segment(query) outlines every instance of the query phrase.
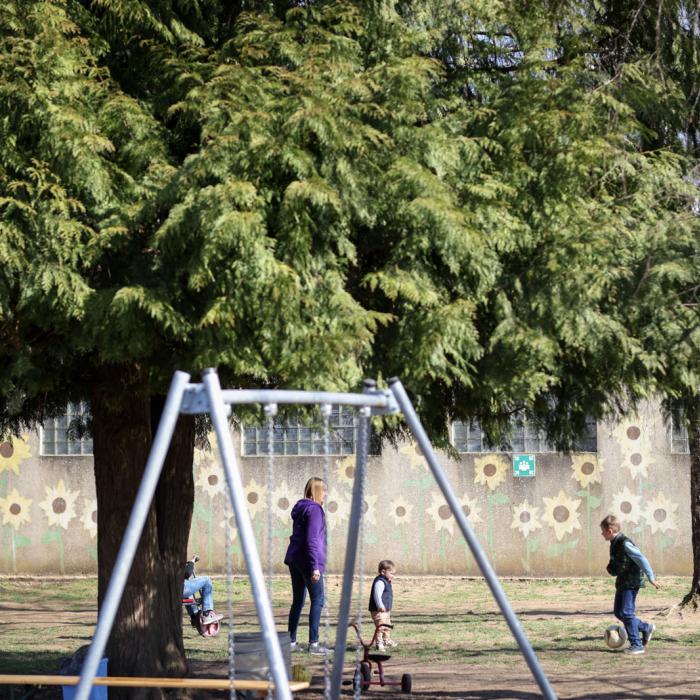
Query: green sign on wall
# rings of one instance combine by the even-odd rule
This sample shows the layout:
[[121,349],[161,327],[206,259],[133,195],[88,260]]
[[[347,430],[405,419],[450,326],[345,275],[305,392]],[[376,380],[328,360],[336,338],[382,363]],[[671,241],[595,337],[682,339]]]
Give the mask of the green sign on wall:
[[535,455],[531,454],[513,454],[513,472],[515,477],[535,477]]

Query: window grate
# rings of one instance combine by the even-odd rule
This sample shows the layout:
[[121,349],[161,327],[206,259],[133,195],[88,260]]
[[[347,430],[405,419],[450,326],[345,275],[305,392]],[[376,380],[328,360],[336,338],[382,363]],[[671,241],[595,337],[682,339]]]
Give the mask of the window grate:
[[89,409],[86,403],[82,402],[78,404],[69,403],[63,415],[47,420],[41,429],[41,456],[71,456],[78,455],[91,456],[93,452],[93,443],[91,438],[85,437],[81,438],[71,435],[71,428],[78,422],[83,423],[89,416]]

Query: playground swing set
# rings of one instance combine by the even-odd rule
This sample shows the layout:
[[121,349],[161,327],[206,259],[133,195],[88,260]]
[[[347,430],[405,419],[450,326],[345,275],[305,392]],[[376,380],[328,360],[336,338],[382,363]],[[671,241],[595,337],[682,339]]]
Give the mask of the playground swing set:
[[[309,682],[289,680],[271,608],[272,578],[272,509],[268,507],[268,578],[266,587],[228,422],[232,405],[261,404],[268,418],[268,495],[273,491],[274,457],[272,446],[273,424],[278,404],[319,406],[323,423],[324,455],[324,480],[328,484],[329,460],[329,419],[333,405],[355,407],[359,414],[358,442],[341,593],[331,669],[329,655],[324,656],[324,699],[337,700],[343,683],[352,683],[355,698],[373,685],[400,685],[403,692],[411,692],[411,677],[405,673],[400,682],[385,678],[383,665],[389,656],[370,652],[375,636],[366,644],[361,637],[361,601],[363,546],[363,505],[371,415],[402,413],[493,595],[545,700],[556,700],[556,696],[506,596],[500,582],[475,535],[406,392],[399,379],[390,379],[388,389],[377,389],[374,382],[366,379],[363,393],[280,390],[223,390],[215,368],[202,373],[202,383],[191,383],[189,373],[175,372],[99,615],[95,630],[80,676],[41,675],[0,675],[0,685],[77,685],[74,700],[88,700],[92,686],[178,689],[229,690],[233,699],[238,691],[266,694],[279,700],[291,700],[292,693],[308,688]],[[227,525],[226,540],[226,562],[229,640],[229,678],[159,678],[96,676],[102,659],[179,415],[210,414],[227,483],[226,508],[232,508],[269,664],[268,680],[236,679],[233,625],[231,542]],[[354,628],[358,641],[352,681],[343,680],[348,628]],[[358,579],[357,610],[354,621],[349,621],[354,577]],[[330,625],[328,609],[324,605],[324,633],[328,641]],[[219,630],[210,629],[208,636],[214,636]]]

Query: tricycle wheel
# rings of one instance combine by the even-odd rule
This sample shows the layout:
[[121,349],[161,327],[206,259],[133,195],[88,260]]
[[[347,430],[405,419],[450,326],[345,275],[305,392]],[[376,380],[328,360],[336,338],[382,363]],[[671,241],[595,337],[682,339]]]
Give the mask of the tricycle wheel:
[[411,693],[412,687],[412,678],[410,674],[403,674],[401,680],[401,691],[404,693]]
[[362,690],[366,690],[369,688],[371,679],[371,667],[368,662],[362,661],[360,664],[360,670],[363,682],[362,686]]

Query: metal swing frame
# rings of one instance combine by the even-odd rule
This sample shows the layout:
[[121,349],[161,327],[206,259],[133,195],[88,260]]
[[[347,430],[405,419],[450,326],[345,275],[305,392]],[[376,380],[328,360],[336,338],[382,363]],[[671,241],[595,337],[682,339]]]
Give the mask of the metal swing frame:
[[[398,379],[389,380],[389,389],[379,391],[373,381],[366,381],[363,393],[343,393],[276,390],[222,390],[216,369],[206,369],[202,375],[202,383],[190,383],[190,375],[179,371],[174,374],[159,423],[101,609],[89,651],[85,659],[74,700],[87,700],[110,634],[179,415],[209,413],[214,427],[244,557],[261,627],[277,700],[291,700],[292,695],[250,518],[243,495],[243,486],[227,418],[234,404],[335,404],[360,407],[360,429],[369,434],[371,415],[402,413],[413,436],[424,454],[433,475],[543,695],[548,700],[556,700],[556,696],[507,598],[498,578],[471,527],[404,388]],[[362,508],[362,485],[367,464],[369,440],[362,440],[357,453],[332,672],[330,695],[334,700],[340,696]]]

